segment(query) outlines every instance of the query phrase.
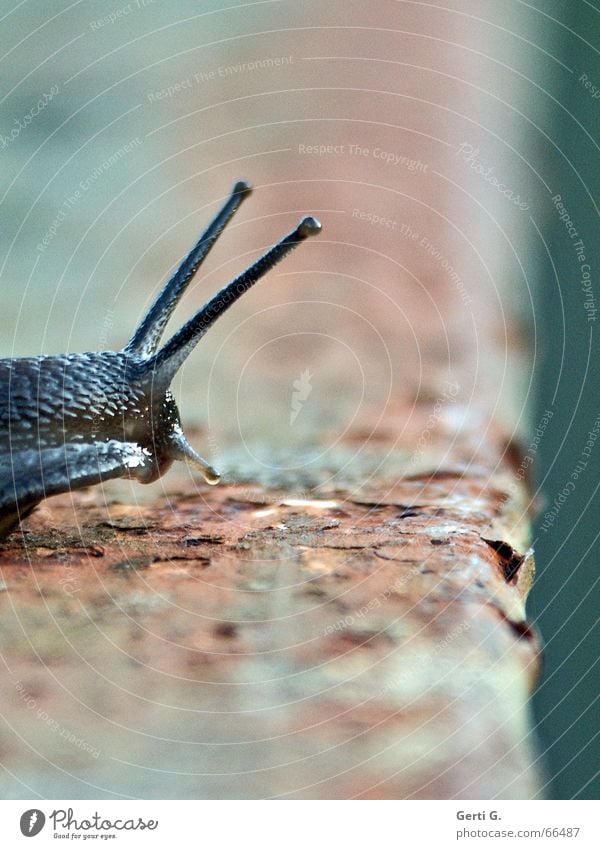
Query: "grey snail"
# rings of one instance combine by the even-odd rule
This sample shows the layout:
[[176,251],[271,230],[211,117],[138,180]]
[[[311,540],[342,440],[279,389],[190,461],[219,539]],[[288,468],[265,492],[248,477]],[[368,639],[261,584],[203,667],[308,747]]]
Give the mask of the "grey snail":
[[191,280],[251,188],[246,182],[238,182],[222,207],[154,301],[131,338],[122,350],[20,358],[0,359],[0,539],[6,537],[46,497],[121,477],[132,477],[145,484],[158,480],[176,460],[184,460],[200,471],[208,483],[217,483],[220,475],[192,447],[184,436],[177,407],[169,387],[178,369],[210,327],[241,296],[299,243],[320,231],[320,222],[308,216],[253,264],[209,300],[159,349],[159,345],[165,326]]

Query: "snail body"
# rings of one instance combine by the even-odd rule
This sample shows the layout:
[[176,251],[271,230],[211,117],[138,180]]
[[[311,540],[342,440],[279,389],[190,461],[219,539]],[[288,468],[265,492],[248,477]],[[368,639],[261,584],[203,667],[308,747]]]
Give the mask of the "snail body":
[[157,297],[123,350],[20,358],[0,359],[0,539],[4,538],[46,497],[118,477],[131,477],[145,484],[156,480],[166,472],[175,460],[185,460],[201,472],[208,483],[217,483],[220,475],[191,447],[182,430],[178,409],[169,387],[176,372],[204,334],[230,306],[300,242],[320,230],[319,222],[309,216],[258,260],[209,300],[163,347],[159,348],[164,328],[186,288],[231,217],[251,190],[244,181],[235,184],[229,198]]

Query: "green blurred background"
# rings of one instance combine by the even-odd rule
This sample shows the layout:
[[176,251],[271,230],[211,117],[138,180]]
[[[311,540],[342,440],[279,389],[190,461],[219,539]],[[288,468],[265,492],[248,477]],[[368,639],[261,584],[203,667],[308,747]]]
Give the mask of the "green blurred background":
[[[544,677],[533,699],[538,732],[550,783],[548,794],[558,798],[598,798],[598,766],[600,759],[598,740],[598,596],[600,512],[598,494],[600,468],[597,432],[600,413],[600,357],[597,320],[587,320],[580,269],[590,265],[594,298],[600,294],[600,242],[598,238],[600,186],[600,11],[596,4],[585,2],[563,3],[554,1],[542,4],[547,17],[540,29],[541,43],[565,64],[547,68],[546,88],[556,101],[548,103],[542,128],[548,137],[531,135],[528,146],[555,194],[560,194],[579,235],[571,237],[554,206],[547,202],[540,235],[532,240],[529,251],[535,280],[536,324],[541,346],[536,369],[536,406],[538,420],[549,407],[555,413],[540,445],[535,474],[542,493],[535,537],[537,576],[529,608],[544,638]],[[586,263],[579,262],[574,245],[581,239],[585,245]],[[564,502],[560,495],[574,473],[579,475]]]

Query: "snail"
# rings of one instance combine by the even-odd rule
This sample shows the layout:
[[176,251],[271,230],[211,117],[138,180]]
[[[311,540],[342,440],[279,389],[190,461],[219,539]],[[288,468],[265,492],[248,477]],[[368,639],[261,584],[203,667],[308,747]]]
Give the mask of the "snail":
[[298,226],[200,308],[162,347],[158,347],[166,324],[190,282],[218,238],[251,189],[247,182],[236,183],[225,203],[156,298],[123,350],[20,358],[0,359],[0,539],[6,537],[46,497],[121,477],[130,477],[147,484],[161,477],[176,460],[184,460],[200,471],[207,483],[217,483],[220,475],[191,447],[182,430],[179,413],[169,387],[174,376],[204,334],[229,307],[299,243],[322,229],[315,217],[303,217]]

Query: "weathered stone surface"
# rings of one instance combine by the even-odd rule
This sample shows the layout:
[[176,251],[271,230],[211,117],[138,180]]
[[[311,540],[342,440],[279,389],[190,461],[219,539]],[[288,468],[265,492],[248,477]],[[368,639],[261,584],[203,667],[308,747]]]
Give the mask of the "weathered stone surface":
[[[378,451],[362,461],[366,487],[322,484],[300,498],[275,485],[226,484],[216,488],[190,487],[183,469],[152,499],[137,506],[126,483],[117,501],[113,487],[49,500],[0,550],[3,673],[2,794],[16,795],[109,796],[407,798],[529,796],[536,790],[527,738],[526,697],[536,672],[536,642],[525,622],[524,600],[532,575],[523,490],[515,487],[501,441],[490,441],[470,470],[456,462],[404,478],[388,473],[401,449],[380,441]],[[433,459],[449,435],[441,422],[427,451]]]

